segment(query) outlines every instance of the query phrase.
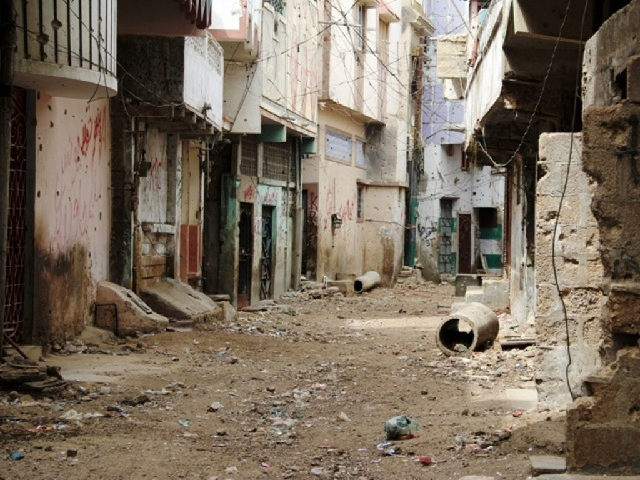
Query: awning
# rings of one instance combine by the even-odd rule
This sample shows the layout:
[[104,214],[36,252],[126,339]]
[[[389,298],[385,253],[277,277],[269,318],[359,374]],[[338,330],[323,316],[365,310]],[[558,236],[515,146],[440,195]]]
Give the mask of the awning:
[[180,4],[180,9],[185,12],[185,16],[199,29],[207,29],[211,25],[212,19],[212,0],[174,0]]

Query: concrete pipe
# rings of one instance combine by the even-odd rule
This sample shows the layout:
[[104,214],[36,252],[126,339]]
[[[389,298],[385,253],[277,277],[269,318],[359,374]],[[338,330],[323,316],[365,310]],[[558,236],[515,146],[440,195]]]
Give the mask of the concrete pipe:
[[499,323],[496,315],[491,309],[480,303],[469,303],[457,311],[444,318],[440,323],[436,332],[436,341],[438,346],[446,355],[469,354],[474,351],[483,349],[494,341],[499,331]]
[[379,285],[381,281],[381,278],[378,272],[372,271],[368,271],[363,275],[356,278],[354,282],[354,291],[357,293],[361,293],[369,290]]

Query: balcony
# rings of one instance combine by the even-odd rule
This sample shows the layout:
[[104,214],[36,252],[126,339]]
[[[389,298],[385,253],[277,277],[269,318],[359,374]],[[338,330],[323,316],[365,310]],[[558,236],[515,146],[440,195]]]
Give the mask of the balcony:
[[104,0],[97,2],[90,0],[78,0],[74,2],[53,2],[45,0],[15,3],[18,40],[14,83],[19,87],[43,91],[53,96],[89,99],[95,95],[114,95],[117,89],[116,72],[116,0]]
[[167,36],[171,37],[180,36],[204,36],[212,21],[212,0],[118,0],[118,35],[128,35]]
[[[571,121],[571,106],[575,93],[578,58],[583,42],[579,37],[586,39],[593,33],[594,1],[589,0],[587,5],[573,2],[567,13],[565,4],[550,0],[539,1],[527,0],[493,0],[483,18],[471,55],[466,97],[469,110],[466,116],[467,134],[481,135],[483,146],[497,163],[508,160],[520,148],[535,147],[536,134],[542,131],[568,131]],[[584,7],[586,10],[584,28],[581,28]],[[478,160],[488,160],[484,154]]]
[[147,117],[149,122],[158,124],[163,123],[168,129],[198,136],[212,134],[215,129],[222,129],[223,52],[221,48],[214,38],[186,37],[170,38],[164,37],[122,36],[118,39],[118,47],[121,57],[120,81],[122,102],[114,102],[114,107],[121,108],[128,116]]
[[225,52],[225,58],[237,62],[246,62],[256,59],[260,53],[261,28],[262,16],[262,2],[258,0],[232,0],[224,4],[215,4],[210,32],[222,46]]

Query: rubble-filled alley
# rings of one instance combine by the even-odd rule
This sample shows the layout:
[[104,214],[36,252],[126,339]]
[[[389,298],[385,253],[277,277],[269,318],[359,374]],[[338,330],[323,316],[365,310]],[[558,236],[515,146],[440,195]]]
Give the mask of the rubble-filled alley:
[[[41,393],[5,390],[0,393],[1,479],[137,479],[255,479],[259,478],[456,479],[479,474],[498,479],[527,479],[531,474],[531,456],[564,454],[564,413],[537,407],[533,377],[534,346],[501,351],[498,341],[486,351],[467,356],[444,356],[436,346],[435,333],[440,319],[449,312],[455,290],[450,285],[410,281],[391,289],[378,288],[358,296],[318,295],[318,291],[289,292],[283,299],[255,308],[209,330],[181,330],[115,341],[104,331],[93,329],[39,363],[60,366],[67,389]],[[403,414],[418,423],[417,432],[408,440],[388,441],[383,430],[386,420]],[[500,336],[524,334],[502,314]]]

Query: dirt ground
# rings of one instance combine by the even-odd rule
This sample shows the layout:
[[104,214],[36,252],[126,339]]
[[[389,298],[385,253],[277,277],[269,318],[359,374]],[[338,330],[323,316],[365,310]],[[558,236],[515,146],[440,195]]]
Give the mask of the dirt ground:
[[[282,479],[340,478],[345,479],[456,479],[473,474],[505,479],[526,479],[529,475],[529,455],[564,453],[564,418],[561,412],[542,411],[534,404],[533,349],[501,351],[495,347],[468,357],[445,357],[436,346],[435,333],[440,318],[447,314],[455,293],[452,286],[410,281],[391,289],[380,288],[355,297],[336,296],[314,299],[306,293],[296,293],[261,312],[241,313],[235,321],[204,331],[169,332],[116,342],[104,338],[76,344],[77,353],[50,355],[45,363],[61,366],[64,378],[74,380],[66,391],[46,397],[0,390],[0,479]],[[417,438],[385,443],[384,421],[403,414],[418,422]],[[502,317],[502,331],[518,331]],[[419,462],[422,457],[432,457],[430,466]]]

